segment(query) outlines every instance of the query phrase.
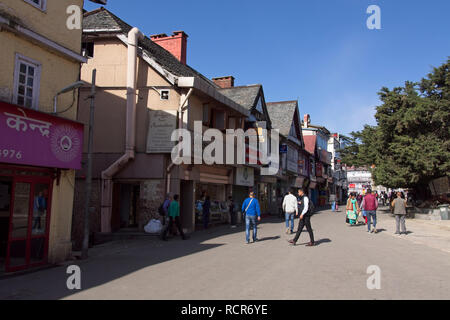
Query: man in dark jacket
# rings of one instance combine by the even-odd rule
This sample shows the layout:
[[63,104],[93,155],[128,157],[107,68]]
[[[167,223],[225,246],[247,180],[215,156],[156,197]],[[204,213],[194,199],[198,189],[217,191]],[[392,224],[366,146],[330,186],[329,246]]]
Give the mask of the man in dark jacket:
[[299,212],[301,212],[300,217],[298,228],[296,235],[293,239],[288,242],[295,246],[305,226],[307,228],[310,238],[310,242],[306,246],[315,246],[314,236],[310,221],[312,214],[310,209],[311,207],[309,203],[310,201],[308,197],[304,193],[303,189],[299,189],[298,192],[300,202]]

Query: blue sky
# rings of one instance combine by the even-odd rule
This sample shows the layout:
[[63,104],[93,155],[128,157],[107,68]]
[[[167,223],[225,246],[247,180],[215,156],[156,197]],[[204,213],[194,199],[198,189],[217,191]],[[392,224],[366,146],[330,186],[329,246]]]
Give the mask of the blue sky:
[[[189,34],[187,63],[209,78],[218,76],[233,75],[236,79],[236,85],[242,85],[259,83],[263,85],[267,102],[298,99],[301,114],[309,113],[313,123],[326,126],[330,131],[347,134],[353,130],[361,130],[364,124],[375,124],[375,106],[380,104],[377,93],[384,86],[391,88],[404,84],[405,80],[417,81],[430,72],[433,66],[440,66],[450,55],[450,0],[430,0],[426,1],[410,0],[314,0],[268,1],[242,0],[214,1],[210,0],[180,1],[108,0],[107,8],[131,25],[138,27],[147,35],[183,30]],[[377,4],[381,9],[381,30],[369,30],[366,26],[368,5]],[[99,7],[86,0],[85,9],[90,10]]]

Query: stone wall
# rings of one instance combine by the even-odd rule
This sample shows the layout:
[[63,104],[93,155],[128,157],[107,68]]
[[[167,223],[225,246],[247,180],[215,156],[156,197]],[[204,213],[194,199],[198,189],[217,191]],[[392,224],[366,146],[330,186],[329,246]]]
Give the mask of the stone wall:
[[139,218],[138,224],[141,231],[144,227],[152,218],[159,219],[158,209],[161,204],[164,200],[165,190],[165,184],[163,178],[158,180],[146,180],[141,182],[140,187],[139,212],[138,216]]

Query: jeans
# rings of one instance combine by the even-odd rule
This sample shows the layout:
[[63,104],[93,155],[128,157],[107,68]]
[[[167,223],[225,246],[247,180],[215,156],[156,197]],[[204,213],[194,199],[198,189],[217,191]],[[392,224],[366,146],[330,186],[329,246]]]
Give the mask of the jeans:
[[334,200],[331,205],[331,208],[333,212],[336,211],[336,203]]
[[406,225],[405,223],[406,215],[400,215],[396,214],[395,216],[396,222],[396,233],[400,233],[400,226],[401,228],[401,232],[406,234]]
[[376,228],[377,220],[376,211],[366,211],[368,222],[367,220],[368,231],[372,230],[371,229],[371,225],[372,221],[373,218],[373,225],[374,229]]
[[290,229],[292,233],[294,229],[294,217],[295,213],[287,213],[286,211],[285,216],[286,228],[289,228],[289,222],[291,222],[291,226]]
[[255,216],[249,216],[247,214],[245,219],[246,221],[246,241],[249,242],[250,240],[250,228],[253,227],[253,241],[256,241],[257,237],[257,228],[256,221],[257,217]]

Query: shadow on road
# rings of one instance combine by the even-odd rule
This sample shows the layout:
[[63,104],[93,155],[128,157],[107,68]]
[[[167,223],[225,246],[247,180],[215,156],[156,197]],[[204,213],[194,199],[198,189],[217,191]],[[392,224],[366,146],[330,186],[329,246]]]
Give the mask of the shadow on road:
[[[318,246],[324,243],[328,243],[333,242],[330,239],[326,238],[318,240],[315,241],[315,246]],[[305,245],[309,243],[310,242],[307,242],[299,244],[300,245]]]
[[[222,225],[191,233],[189,239],[184,241],[179,237],[170,238],[167,242],[160,240],[157,236],[128,240],[120,240],[93,247],[89,251],[90,258],[86,260],[69,261],[54,268],[34,272],[22,276],[12,277],[8,276],[0,280],[0,299],[49,299],[54,300],[68,297],[81,291],[69,291],[66,284],[69,276],[66,272],[68,265],[77,265],[81,268],[82,282],[82,292],[97,287],[149,267],[222,246],[227,245],[221,237],[239,233],[245,238],[245,228],[242,224],[236,228],[232,228],[228,225]],[[280,224],[279,219],[267,217],[257,225],[263,230],[265,224]],[[278,240],[280,236],[261,238],[259,241]],[[46,290],[40,290],[43,286]]]
[[260,242],[270,240],[275,240],[280,239],[280,236],[276,236],[272,237],[266,237],[259,239],[258,238],[258,242]]

